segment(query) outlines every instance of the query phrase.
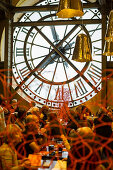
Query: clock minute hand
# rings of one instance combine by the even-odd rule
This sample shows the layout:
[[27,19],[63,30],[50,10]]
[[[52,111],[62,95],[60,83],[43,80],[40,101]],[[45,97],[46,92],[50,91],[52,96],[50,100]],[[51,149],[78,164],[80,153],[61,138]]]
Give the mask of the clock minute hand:
[[[15,91],[19,90],[20,87],[33,75],[35,71],[40,71],[45,65],[45,63],[51,55],[55,52],[53,48],[53,50],[38,64],[32,71],[31,69],[31,72],[24,78],[25,79],[21,81],[23,82],[19,82],[21,83],[15,88]],[[76,30],[79,25],[75,25],[67,35],[56,45],[57,48],[61,47],[59,46],[62,45],[63,42]],[[26,41],[27,37],[26,37],[25,41]],[[35,28],[37,28],[36,26]],[[26,46],[25,47],[26,49]]]

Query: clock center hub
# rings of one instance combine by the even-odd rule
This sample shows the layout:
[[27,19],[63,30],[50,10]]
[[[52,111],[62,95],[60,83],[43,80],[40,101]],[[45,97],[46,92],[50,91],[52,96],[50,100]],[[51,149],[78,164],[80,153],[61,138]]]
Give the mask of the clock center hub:
[[[68,58],[70,57],[71,53],[71,47],[69,43],[65,41],[62,45],[59,45],[61,46],[57,48],[60,52]],[[52,61],[51,63],[57,62],[60,63],[64,63],[62,62],[66,63],[66,61],[55,51],[53,55],[51,55]],[[56,47],[57,45],[60,41],[61,40],[59,40],[55,41],[53,43]],[[50,53],[52,49],[53,49],[51,46],[49,51]]]

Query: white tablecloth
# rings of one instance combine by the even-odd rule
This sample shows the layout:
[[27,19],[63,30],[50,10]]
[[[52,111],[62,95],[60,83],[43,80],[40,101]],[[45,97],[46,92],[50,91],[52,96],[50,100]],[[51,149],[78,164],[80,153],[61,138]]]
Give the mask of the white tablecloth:
[[67,170],[67,161],[58,160],[56,164],[55,163],[55,167],[51,170]]

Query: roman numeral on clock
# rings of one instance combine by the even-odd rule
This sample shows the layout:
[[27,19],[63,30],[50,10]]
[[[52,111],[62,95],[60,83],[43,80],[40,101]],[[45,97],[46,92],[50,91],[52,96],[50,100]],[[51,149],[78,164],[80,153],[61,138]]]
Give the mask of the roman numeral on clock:
[[56,92],[56,95],[54,100],[63,100],[63,85],[60,89],[58,85],[58,88]]
[[25,68],[24,66],[21,70],[20,68],[20,72],[23,78],[25,78],[30,72],[30,71],[26,65]]
[[101,71],[102,73],[101,69],[102,68],[100,68],[95,65],[91,63],[91,64],[87,72],[87,73],[91,79],[94,83],[95,84],[97,84],[100,79],[102,75]]
[[[24,49],[22,48],[16,48],[16,57],[20,56],[24,56]],[[26,48],[26,56],[29,56],[29,48]]]
[[[27,34],[29,30],[27,28],[23,27],[22,29],[22,33],[23,31],[26,35]],[[29,36],[33,37],[34,35],[34,33],[32,32],[30,32]]]
[[39,95],[40,93],[43,85],[43,81],[35,90],[36,94],[38,92]]
[[79,97],[87,93],[88,92],[82,80],[80,78],[77,82],[76,80],[76,84],[74,84],[75,88],[75,91],[76,97]]

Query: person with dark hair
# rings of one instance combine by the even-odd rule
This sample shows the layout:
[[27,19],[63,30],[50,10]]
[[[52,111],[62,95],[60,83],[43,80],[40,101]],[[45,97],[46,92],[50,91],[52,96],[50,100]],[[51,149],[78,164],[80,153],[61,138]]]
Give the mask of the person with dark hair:
[[102,150],[101,151],[102,155],[102,159],[106,160],[106,163],[103,164],[107,167],[106,168],[109,166],[108,161],[108,160],[112,155],[113,157],[113,141],[112,130],[111,126],[112,122],[112,120],[109,116],[105,114],[101,114],[99,117],[99,118],[94,119],[94,133],[95,131],[97,138],[98,136],[99,141],[102,146]]
[[[86,106],[82,105],[81,105],[77,107],[76,110],[76,114],[78,114],[80,119],[77,121],[78,124],[77,128],[82,127],[88,127],[92,128],[92,122],[84,116],[84,115],[88,114],[86,113],[91,111],[88,111],[88,108]],[[92,113],[90,113],[90,114],[91,114]]]
[[45,105],[44,104],[40,110],[40,125],[42,129],[46,124],[47,119],[49,112],[49,106]]
[[99,162],[100,160],[100,156],[98,152],[97,146],[96,139],[95,135],[91,129],[92,128],[86,127],[80,127],[82,128],[78,128],[77,131],[74,131],[72,132],[70,137],[72,138],[71,143],[71,148],[69,152],[67,153],[69,153],[67,161],[67,170],[73,169],[74,170],[95,170],[96,166],[100,164]]
[[2,100],[3,102],[1,95],[0,97],[0,105],[2,105]]
[[76,113],[74,110],[69,110],[68,116],[68,118],[69,116],[68,121],[66,129],[66,132],[68,136],[71,130],[72,129],[77,130],[78,124],[78,122],[80,119],[79,115],[77,114]]
[[51,143],[52,140],[54,143],[54,144],[63,143],[67,150],[71,149],[70,148],[70,145],[69,144],[66,136],[66,132],[64,127],[59,120],[58,120],[56,111],[51,111],[48,115],[48,123],[45,127],[47,136],[48,143],[52,144]]
[[35,105],[37,104],[33,101],[31,101],[29,105],[30,105],[30,108],[33,107],[37,106]]
[[48,135],[48,138],[52,139],[53,138],[61,140],[61,135],[64,134],[64,129],[60,122],[58,120],[57,115],[55,111],[51,112],[48,114],[48,124],[45,126],[47,135]]
[[19,103],[17,99],[12,99],[11,102],[9,109],[10,114],[9,115],[7,124],[11,123],[14,124],[17,118],[19,110]]
[[110,105],[109,107],[108,105],[107,110],[107,114],[112,120],[113,122],[113,110]]
[[112,134],[112,127],[111,129],[112,120],[109,116],[105,114],[101,114],[100,116],[99,114],[99,118],[95,118],[94,121],[94,130],[98,136],[98,137],[102,138],[103,142],[105,138],[105,141],[107,137],[108,139]]
[[38,153],[43,147],[44,144],[45,146],[46,139],[44,135],[43,136],[44,130],[45,129],[40,129],[39,122],[39,118],[35,115],[29,115],[26,117],[25,124],[25,131],[23,132],[23,136],[24,136],[23,140],[25,155],[28,157],[29,154]]
[[3,110],[2,103],[3,101],[1,97],[0,98],[0,132],[2,132],[6,126],[4,112],[4,108]]
[[8,118],[10,114],[8,101],[7,100],[1,93],[0,96],[0,105],[3,109],[4,112],[5,122],[7,125]]
[[85,114],[87,116],[91,116],[91,112],[88,107],[87,107],[84,105],[82,105],[82,114],[84,115]]
[[106,109],[102,108],[99,108],[99,109],[96,114],[97,117],[101,117],[101,116],[106,114]]
[[18,114],[16,116],[15,124],[17,124],[22,130],[23,132],[25,129],[25,124],[26,110],[24,108],[20,107],[19,110]]

